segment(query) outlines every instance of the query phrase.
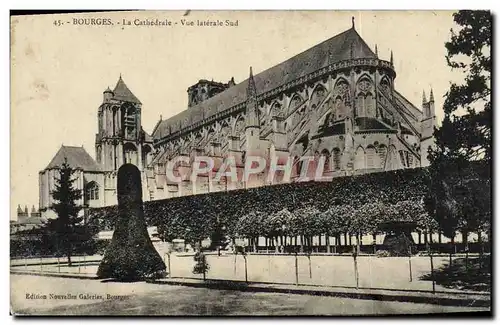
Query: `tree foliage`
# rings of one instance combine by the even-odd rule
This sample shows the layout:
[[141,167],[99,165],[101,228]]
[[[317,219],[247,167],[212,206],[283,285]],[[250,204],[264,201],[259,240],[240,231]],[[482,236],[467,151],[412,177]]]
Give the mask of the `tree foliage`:
[[[429,214],[437,221],[445,236],[453,238],[457,230],[477,230],[487,224],[491,209],[488,205],[491,201],[489,189],[492,151],[491,144],[491,47],[492,16],[489,11],[462,10],[453,15],[454,22],[458,25],[458,32],[451,30],[451,39],[445,45],[447,52],[446,58],[449,66],[455,70],[461,70],[465,76],[463,83],[452,83],[445,97],[444,108],[445,115],[441,127],[434,132],[436,146],[428,151],[430,161],[428,193],[425,199],[425,206]],[[468,168],[470,161],[479,161],[477,170],[472,170]],[[477,192],[478,184],[484,183],[485,187],[482,191]]]
[[57,213],[57,218],[49,220],[44,228],[45,234],[59,250],[67,256],[68,264],[71,265],[71,256],[76,248],[83,245],[89,245],[97,231],[97,226],[90,224],[87,225],[83,224],[83,218],[79,214],[82,208],[77,202],[82,198],[82,191],[74,186],[76,170],[70,167],[66,160],[59,169],[59,178],[56,179],[55,185],[55,189],[52,194],[55,201],[51,208]]

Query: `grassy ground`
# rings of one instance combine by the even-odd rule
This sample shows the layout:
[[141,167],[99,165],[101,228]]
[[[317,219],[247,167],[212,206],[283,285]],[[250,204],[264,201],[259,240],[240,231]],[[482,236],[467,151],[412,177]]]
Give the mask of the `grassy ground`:
[[[390,257],[380,258],[373,256],[358,256],[357,261],[357,267],[359,275],[359,284],[360,288],[411,290],[432,290],[430,258],[426,256],[411,257],[411,282],[410,278],[410,260],[406,257]],[[354,259],[348,256],[313,256],[309,259],[305,256],[298,256],[297,261],[299,283],[321,285],[345,287],[356,287]],[[465,268],[463,258],[453,258],[453,267],[450,272],[448,257],[433,257],[437,291],[450,291],[465,290],[488,291],[490,287],[488,272],[490,266],[484,261],[482,267],[482,271],[473,272],[479,267],[478,258],[470,258],[468,262],[470,271],[466,277],[462,276]],[[247,275],[249,281],[286,283],[294,284],[296,280],[295,269],[295,259],[294,255],[284,256],[247,255]],[[245,259],[240,255],[236,256],[232,255],[208,255],[207,260],[210,268],[207,274],[207,279],[245,280]],[[86,264],[75,262],[71,268],[63,264],[39,265],[29,265],[25,266],[21,263],[17,263],[17,269],[46,272],[77,273],[95,274],[99,263],[94,261]],[[170,272],[173,277],[191,277],[202,278],[202,275],[192,273],[194,263],[193,256],[181,256],[171,255],[170,260]],[[166,260],[166,265],[169,266],[168,257],[163,255]]]
[[[375,315],[398,314],[419,314],[457,312],[486,311],[486,308],[450,307],[426,304],[419,304],[396,302],[388,302],[300,295],[291,295],[268,293],[251,293],[232,291],[179,287],[181,286],[161,286],[140,282],[130,283],[102,282],[98,280],[84,280],[42,277],[23,275],[11,275],[11,305],[13,313],[27,315],[222,315]],[[61,295],[72,295],[77,297],[81,294],[100,296],[94,299],[49,299],[50,293]],[[46,295],[48,299],[27,299],[26,294]],[[106,294],[114,295],[116,299],[106,299]]]

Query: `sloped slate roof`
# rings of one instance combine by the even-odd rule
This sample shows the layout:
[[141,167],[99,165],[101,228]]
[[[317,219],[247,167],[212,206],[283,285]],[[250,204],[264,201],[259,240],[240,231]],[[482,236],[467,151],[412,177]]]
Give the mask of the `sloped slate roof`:
[[[254,79],[258,94],[266,92],[336,62],[353,58],[376,58],[375,54],[362,39],[355,29],[352,28],[327,40],[285,61],[254,76]],[[246,92],[248,83],[248,79],[240,83],[166,120],[161,121],[154,133],[153,138],[158,139],[182,128],[186,127],[203,119],[211,116],[218,112],[223,111],[233,106],[246,101]]]
[[368,130],[389,130],[389,128],[383,124],[379,122],[376,118],[366,117],[357,117],[356,120],[357,125],[359,126],[359,130],[361,131]]
[[113,91],[114,96],[112,97],[119,100],[137,103],[141,104],[141,103],[137,97],[132,93],[124,82],[121,76],[120,76],[118,81]]
[[101,171],[100,167],[90,155],[86,151],[83,147],[65,146],[63,145],[59,150],[45,169],[51,169],[60,167],[64,162],[66,157],[68,163],[71,168],[80,168],[86,171]]

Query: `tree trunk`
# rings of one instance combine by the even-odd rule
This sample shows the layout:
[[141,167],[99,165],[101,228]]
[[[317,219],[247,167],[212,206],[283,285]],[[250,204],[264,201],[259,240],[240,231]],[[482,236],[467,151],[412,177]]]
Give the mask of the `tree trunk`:
[[462,243],[463,241],[465,251],[468,252],[469,248],[468,238],[468,234],[469,234],[467,230],[463,230],[465,231],[462,231]]
[[303,253],[304,251],[304,236],[300,236],[300,252]]
[[279,253],[279,236],[276,236],[275,239],[275,253]]
[[449,260],[449,265],[451,268],[452,264],[452,256],[454,251],[455,245],[455,239],[454,237],[456,236],[452,236],[450,243],[450,247]]
[[352,246],[352,236],[349,232],[348,239],[349,237],[349,246]]
[[478,229],[477,233],[478,237],[479,251],[479,269],[480,273],[481,273],[483,262],[484,248],[481,234],[481,230]]
[[373,246],[374,254],[376,254],[377,247],[376,246],[376,234],[372,234],[373,242]]
[[429,247],[428,241],[427,232],[424,232],[424,243],[427,251],[431,250],[430,249],[430,245]]
[[67,254],[68,266],[72,266],[71,256],[72,250],[72,248],[71,243],[68,243],[67,250]]
[[319,243],[318,246],[319,244],[318,249],[318,253],[320,249],[321,249],[322,245],[322,240],[321,239],[322,235],[319,235],[318,238],[319,239],[318,242]]
[[422,244],[421,235],[422,237],[422,232],[420,231],[418,231],[418,244],[421,245]]
[[361,238],[361,234],[358,232],[356,236],[356,248],[358,256],[360,254]]
[[326,239],[325,237],[326,245],[326,252],[329,253],[330,253],[330,243],[329,236],[330,235],[326,234]]
[[253,252],[256,253],[257,253],[257,246],[258,236],[257,238],[253,238]]
[[438,240],[439,244],[442,244],[442,233],[440,230],[439,233]]

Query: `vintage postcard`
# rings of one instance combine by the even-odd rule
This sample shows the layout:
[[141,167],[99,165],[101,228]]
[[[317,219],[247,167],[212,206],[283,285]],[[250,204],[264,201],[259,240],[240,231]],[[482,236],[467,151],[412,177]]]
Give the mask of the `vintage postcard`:
[[11,13],[11,127],[10,310],[12,315],[140,315],[184,316],[403,315],[457,313],[491,314],[491,45],[492,19],[490,11],[138,11],[43,14]]

